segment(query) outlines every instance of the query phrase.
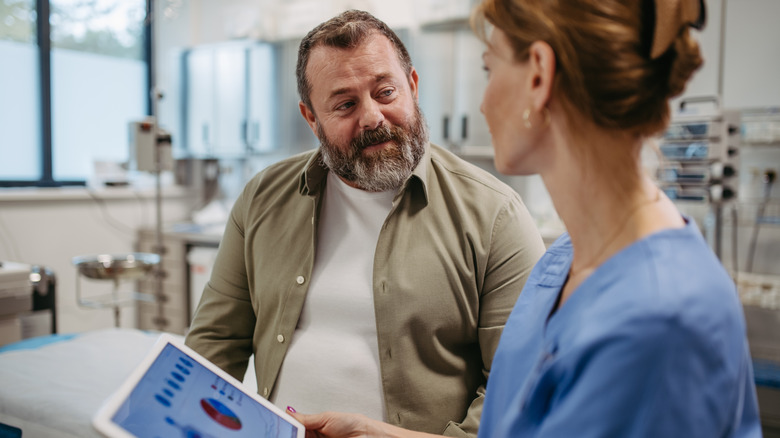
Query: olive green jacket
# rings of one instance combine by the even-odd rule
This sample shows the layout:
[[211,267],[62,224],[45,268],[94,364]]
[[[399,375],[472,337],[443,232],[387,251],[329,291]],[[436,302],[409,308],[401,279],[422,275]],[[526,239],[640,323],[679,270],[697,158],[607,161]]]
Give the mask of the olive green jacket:
[[[388,422],[406,428],[455,436],[476,436],[489,372],[502,329],[532,267],[544,251],[542,240],[518,194],[493,176],[440,147],[430,144],[423,159],[393,200],[393,207],[381,230],[375,251],[373,285],[381,374]],[[240,380],[244,374],[250,354],[254,353],[259,394],[269,398],[303,307],[314,261],[318,217],[327,171],[315,150],[284,160],[260,172],[246,186],[232,209],[212,272],[186,340],[187,344]]]

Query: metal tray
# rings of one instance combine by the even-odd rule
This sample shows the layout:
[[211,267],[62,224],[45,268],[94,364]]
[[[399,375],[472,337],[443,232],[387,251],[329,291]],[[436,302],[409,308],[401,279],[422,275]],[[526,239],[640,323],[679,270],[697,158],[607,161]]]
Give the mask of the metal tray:
[[73,257],[72,261],[81,275],[87,278],[94,279],[118,280],[137,279],[144,276],[154,268],[160,261],[160,255],[151,253],[130,253],[126,254],[105,254]]

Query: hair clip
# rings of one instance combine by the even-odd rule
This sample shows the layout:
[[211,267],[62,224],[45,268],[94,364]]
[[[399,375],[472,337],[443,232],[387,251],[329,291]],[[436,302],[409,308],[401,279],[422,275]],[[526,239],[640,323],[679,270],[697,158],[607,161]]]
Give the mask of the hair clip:
[[690,26],[698,30],[702,30],[706,23],[706,7],[705,0],[699,0],[699,12],[698,16],[694,21],[689,23]]
[[650,58],[655,59],[664,54],[669,48],[683,26],[690,26],[701,31],[706,22],[706,8],[704,0],[655,0],[655,22],[654,31],[650,53]]

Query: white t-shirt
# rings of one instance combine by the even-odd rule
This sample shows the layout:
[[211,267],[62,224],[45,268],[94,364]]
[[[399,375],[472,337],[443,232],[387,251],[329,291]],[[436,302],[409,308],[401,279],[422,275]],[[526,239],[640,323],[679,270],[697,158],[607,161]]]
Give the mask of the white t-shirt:
[[317,248],[310,285],[302,312],[278,377],[272,402],[283,409],[292,405],[298,412],[313,413],[329,410],[361,413],[374,419],[385,420],[384,399],[380,371],[372,280],[375,249],[380,230],[391,209],[395,191],[372,193],[350,187],[331,172],[328,177],[319,224]]

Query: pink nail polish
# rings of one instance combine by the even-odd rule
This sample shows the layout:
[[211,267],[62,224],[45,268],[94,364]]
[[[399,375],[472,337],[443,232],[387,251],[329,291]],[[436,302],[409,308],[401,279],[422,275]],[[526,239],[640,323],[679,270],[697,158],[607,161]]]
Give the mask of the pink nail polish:
[[287,406],[287,410],[293,413],[297,413],[297,412],[293,407],[289,406]]

